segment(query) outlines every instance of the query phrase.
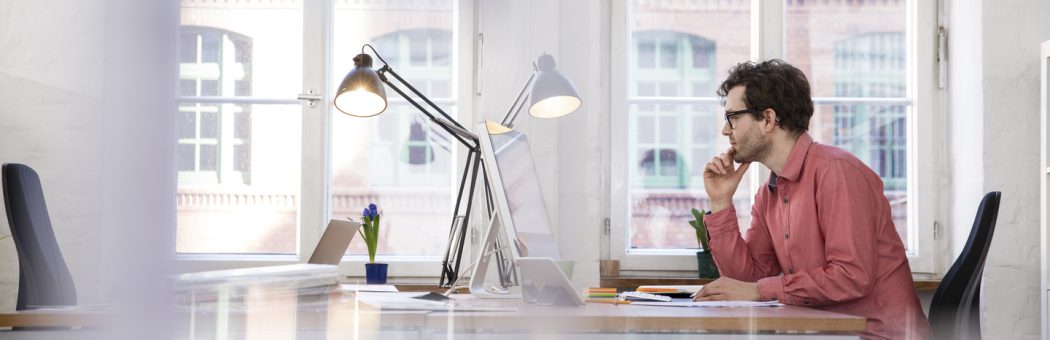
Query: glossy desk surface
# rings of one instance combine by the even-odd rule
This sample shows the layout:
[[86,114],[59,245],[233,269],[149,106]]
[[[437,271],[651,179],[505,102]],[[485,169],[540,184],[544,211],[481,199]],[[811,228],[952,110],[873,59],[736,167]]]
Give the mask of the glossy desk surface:
[[[685,308],[632,305],[590,304],[579,307],[562,307],[525,304],[519,299],[476,299],[468,295],[454,295],[461,305],[514,307],[515,311],[492,312],[381,310],[360,301],[357,294],[334,286],[307,288],[271,287],[264,286],[229,287],[178,293],[173,300],[172,328],[177,338],[216,338],[225,334],[240,338],[296,338],[308,333],[313,338],[345,338],[359,335],[365,338],[386,338],[391,332],[398,333],[404,338],[429,337],[425,334],[505,332],[522,333],[544,332],[675,333],[709,332],[718,333],[787,333],[791,334],[834,333],[841,334],[864,330],[865,318],[794,306],[747,308]],[[23,326],[68,326],[107,327],[120,324],[106,318],[107,312],[67,310],[0,313],[0,327]]]

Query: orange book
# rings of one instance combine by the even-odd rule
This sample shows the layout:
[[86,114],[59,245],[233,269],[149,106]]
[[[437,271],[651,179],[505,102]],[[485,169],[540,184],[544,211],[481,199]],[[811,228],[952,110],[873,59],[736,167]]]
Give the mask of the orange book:
[[615,294],[616,292],[616,288],[587,288],[586,290],[585,288],[585,293],[611,293]]

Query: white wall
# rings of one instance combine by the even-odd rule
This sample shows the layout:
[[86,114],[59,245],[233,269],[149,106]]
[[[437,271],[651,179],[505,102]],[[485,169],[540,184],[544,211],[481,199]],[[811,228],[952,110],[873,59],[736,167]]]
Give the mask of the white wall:
[[948,4],[950,43],[950,106],[948,115],[950,132],[952,198],[949,224],[952,258],[960,252],[968,235],[980,199],[986,191],[1003,191],[996,230],[986,264],[982,289],[982,332],[986,337],[1010,339],[1036,338],[1040,336],[1038,170],[1039,160],[1039,43],[1050,38],[1050,2],[1039,0],[1013,1],[959,1]]
[[559,70],[572,80],[581,92],[583,106],[572,114],[556,119],[537,119],[527,115],[527,106],[515,122],[515,129],[525,132],[529,137],[549,214],[560,244],[560,251],[564,259],[576,261],[573,280],[579,288],[599,285],[598,266],[600,228],[604,215],[603,185],[607,179],[601,164],[601,154],[608,143],[607,125],[608,99],[605,84],[608,56],[602,35],[603,22],[601,1],[532,1],[492,0],[479,2],[481,14],[479,29],[485,38],[482,45],[481,92],[477,106],[475,121],[485,120],[500,121],[532,71],[532,65],[541,54],[547,53],[555,57]]
[[558,191],[560,206],[556,224],[559,228],[563,256],[576,261],[574,283],[576,287],[600,287],[599,265],[603,223],[608,216],[608,172],[606,164],[610,142],[609,87],[609,3],[600,1],[559,1],[561,30],[558,34],[560,44],[559,69],[577,85],[584,104],[576,113],[558,119],[558,137],[560,141],[558,165],[559,176]]
[[[98,259],[100,241],[102,172],[104,90],[103,86],[105,51],[105,7],[91,1],[51,1],[17,0],[0,2],[0,104],[0,162],[24,163],[35,169],[40,176],[56,237],[76,284],[80,303],[98,303],[100,296],[100,283]],[[13,241],[7,238],[0,241],[0,310],[14,310],[18,278],[18,264]],[[6,213],[0,209],[2,224],[0,235],[9,235]]]

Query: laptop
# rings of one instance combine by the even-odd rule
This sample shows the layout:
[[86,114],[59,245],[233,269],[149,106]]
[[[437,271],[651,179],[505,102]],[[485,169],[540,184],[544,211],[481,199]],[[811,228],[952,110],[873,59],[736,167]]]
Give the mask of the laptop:
[[338,220],[332,219],[329,223],[308,261],[311,264],[320,264],[337,265],[341,260],[354,236],[360,226],[359,222],[344,220]]

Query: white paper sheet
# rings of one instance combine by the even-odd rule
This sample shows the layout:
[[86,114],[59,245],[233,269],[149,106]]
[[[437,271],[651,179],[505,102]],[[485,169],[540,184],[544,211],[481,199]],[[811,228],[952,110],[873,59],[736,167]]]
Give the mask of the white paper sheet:
[[375,285],[345,284],[341,284],[339,289],[345,290],[365,292],[399,292],[397,288],[393,285]]
[[671,302],[632,302],[631,305],[661,306],[666,307],[775,307],[784,306],[784,304],[774,301],[673,301]]
[[457,312],[466,311],[515,311],[518,309],[513,307],[474,305],[457,302],[453,300],[445,301],[434,301],[418,299],[413,297],[428,294],[425,292],[388,293],[360,292],[357,295],[360,302],[385,310],[419,310],[442,311],[453,311]]

